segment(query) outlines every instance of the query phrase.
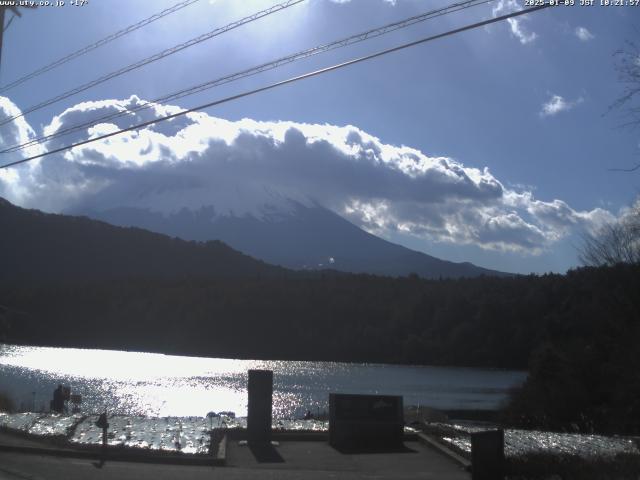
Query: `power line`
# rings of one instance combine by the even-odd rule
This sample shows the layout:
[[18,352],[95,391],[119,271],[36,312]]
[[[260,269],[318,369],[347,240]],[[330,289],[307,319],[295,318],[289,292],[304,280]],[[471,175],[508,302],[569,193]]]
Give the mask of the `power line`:
[[286,1],[216,29],[158,53],[87,83],[67,91],[57,96],[44,101],[29,108],[14,116],[6,118],[0,121],[0,127],[16,119],[72,96],[114,78],[161,59],[197,44],[205,41],[246,24],[267,16],[302,2],[306,0],[288,0]]
[[166,16],[176,12],[201,0],[185,0],[175,5],[114,33],[63,57],[30,73],[25,75],[6,85],[0,87],[0,93],[3,93],[27,81],[51,70],[89,52],[132,32]]
[[344,62],[310,72],[248,91],[203,104],[193,108],[183,110],[179,112],[141,123],[116,131],[59,148],[23,159],[0,165],[0,170],[21,164],[53,154],[62,152],[73,148],[109,138],[127,132],[141,129],[148,126],[202,110],[292,83],[336,70],[421,44],[492,24],[498,22],[544,9],[552,6],[548,3],[543,5],[533,7],[479,22],[404,44]]
[[88,128],[97,124],[123,117],[130,113],[135,113],[152,107],[156,104],[175,100],[244,78],[258,74],[315,55],[347,46],[380,36],[411,25],[476,6],[491,2],[495,0],[467,0],[442,8],[423,13],[398,21],[325,44],[297,52],[257,66],[196,85],[155,99],[132,108],[102,116],[87,122],[71,126],[48,135],[43,136],[0,150],[0,154],[13,152]]
[[192,94],[199,93],[208,89],[277,68],[283,65],[321,53],[343,47],[377,37],[396,30],[410,26],[416,23],[482,4],[489,3],[494,0],[467,0],[449,6],[417,15],[332,42],[305,50],[238,72],[200,84],[160,97],[131,109],[106,115],[84,123],[72,126],[49,135],[40,137],[21,144],[12,146],[0,151],[0,153],[7,153],[15,151],[84,129],[106,121],[115,119],[153,107],[155,104],[179,99]]

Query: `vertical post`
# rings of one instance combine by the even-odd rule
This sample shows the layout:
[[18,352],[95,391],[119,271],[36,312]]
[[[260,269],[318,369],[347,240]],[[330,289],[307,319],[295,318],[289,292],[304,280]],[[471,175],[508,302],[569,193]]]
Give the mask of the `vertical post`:
[[[3,42],[3,36],[5,32],[5,13],[7,9],[11,10],[14,16],[21,17],[21,14],[18,8],[15,4],[14,6],[0,6],[0,66],[1,64],[1,57]],[[28,8],[38,8],[34,5],[21,5],[21,7]],[[11,23],[12,17],[9,23]],[[19,2],[15,2],[16,4]]]
[[5,12],[7,7],[1,6],[0,7],[0,67],[1,65],[1,60],[2,48],[4,31],[5,19]]
[[109,424],[107,420],[107,412],[105,409],[104,413],[100,414],[98,419],[95,424],[97,427],[102,429],[102,439],[101,460],[101,465],[103,464],[106,457],[108,430]]
[[271,441],[272,417],[273,372],[268,370],[249,370],[248,375],[248,414],[247,423],[248,439],[250,443],[267,443]]
[[108,424],[106,424],[106,425],[102,427],[102,443],[103,451],[106,450],[107,445],[108,431]]
[[472,459],[472,480],[504,480],[504,431],[503,429],[473,433],[471,436],[472,449],[471,453]]

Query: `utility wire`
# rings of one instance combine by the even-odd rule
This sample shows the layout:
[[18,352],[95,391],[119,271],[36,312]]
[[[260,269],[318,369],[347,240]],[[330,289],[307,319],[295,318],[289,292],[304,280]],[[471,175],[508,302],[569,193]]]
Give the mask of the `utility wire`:
[[25,75],[6,85],[0,87],[0,94],[5,92],[25,82],[68,62],[76,58],[100,47],[166,16],[201,0],[185,0],[175,5],[114,33],[63,57],[30,73]]
[[349,66],[363,62],[421,44],[467,31],[544,9],[550,7],[549,3],[533,7],[461,27],[439,34],[427,37],[344,62],[310,72],[248,91],[204,104],[159,118],[137,124],[133,126],[59,148],[23,159],[0,165],[0,169],[4,169],[53,154],[69,150],[73,148],[109,138],[127,132],[141,129],[148,126],[202,110],[279,87],[305,79],[313,77]]
[[0,151],[0,154],[13,152],[88,128],[98,124],[124,117],[131,113],[136,113],[153,107],[157,104],[175,100],[244,78],[258,74],[300,60],[322,53],[344,47],[386,34],[418,23],[462,10],[494,1],[495,0],[466,0],[445,7],[420,14],[335,41],[308,49],[238,72],[212,80],[163,96],[128,109],[102,116],[89,121],[67,127],[51,134],[32,139],[26,142],[8,147]]
[[[11,17],[7,23],[4,27],[2,31],[5,32],[6,32],[9,27],[12,23],[16,17],[15,13],[13,13]],[[1,89],[0,92],[1,94]]]
[[91,81],[26,109],[19,114],[6,118],[0,121],[0,127],[16,119],[70,97],[109,80],[161,59],[195,45],[205,41],[246,24],[280,11],[304,1],[305,0],[288,0],[284,2],[273,6],[216,29],[158,53]]

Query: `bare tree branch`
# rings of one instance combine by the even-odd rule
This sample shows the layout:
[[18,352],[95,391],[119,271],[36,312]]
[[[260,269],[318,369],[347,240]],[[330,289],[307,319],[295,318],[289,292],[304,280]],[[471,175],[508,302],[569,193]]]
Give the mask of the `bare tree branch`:
[[622,218],[615,222],[604,226],[594,235],[584,236],[583,245],[580,252],[580,260],[584,265],[593,266],[615,265],[621,263],[640,264],[640,200],[638,200]]
[[[633,41],[627,39],[625,47],[613,53],[617,64],[615,68],[618,74],[618,79],[623,86],[623,93],[614,103],[609,106],[607,113],[616,110],[621,111],[626,122],[621,125],[622,127],[635,128],[640,127],[640,106],[637,102],[640,98],[640,48],[639,44]],[[609,171],[626,172],[634,172],[640,169],[640,162],[634,166],[629,168],[610,168]],[[640,36],[640,28],[635,30]]]
[[640,163],[630,168],[613,168],[607,169],[610,171],[611,171],[632,172],[637,170],[640,169]]

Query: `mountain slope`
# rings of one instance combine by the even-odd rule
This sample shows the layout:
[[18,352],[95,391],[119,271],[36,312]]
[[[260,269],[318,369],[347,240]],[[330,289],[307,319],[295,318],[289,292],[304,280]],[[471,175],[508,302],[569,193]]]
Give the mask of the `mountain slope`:
[[123,228],[87,218],[62,215],[46,214],[39,211],[22,209],[0,198],[0,223],[2,227],[0,238],[0,283],[17,283],[25,281],[35,283],[99,280],[130,277],[169,278],[192,276],[219,278],[281,274],[283,270],[246,256],[217,241],[203,243],[186,241],[134,228]]
[[270,263],[294,269],[307,269],[328,268],[349,272],[399,276],[416,273],[425,278],[440,278],[475,277],[481,275],[505,275],[504,273],[478,267],[470,263],[456,263],[443,260],[389,242],[366,232],[329,210],[318,205],[306,206],[292,201],[292,207],[284,211],[266,210],[259,216],[248,214],[240,216],[218,214],[214,207],[203,207],[197,210],[183,209],[175,213],[161,213],[135,207],[123,207],[100,211],[84,211],[87,215],[119,226],[134,226],[190,240],[204,241],[218,239],[245,253]]

